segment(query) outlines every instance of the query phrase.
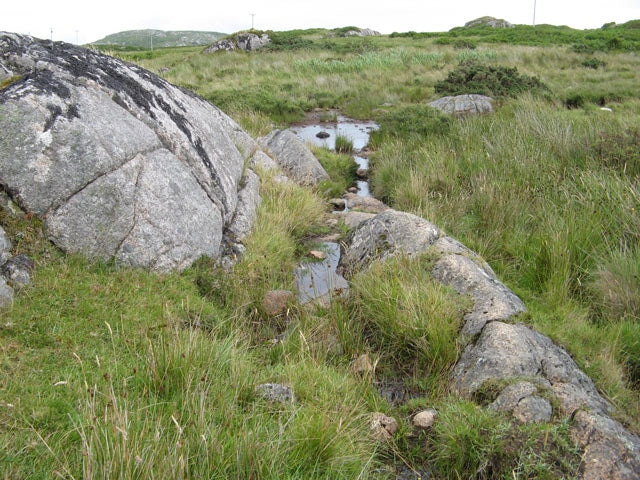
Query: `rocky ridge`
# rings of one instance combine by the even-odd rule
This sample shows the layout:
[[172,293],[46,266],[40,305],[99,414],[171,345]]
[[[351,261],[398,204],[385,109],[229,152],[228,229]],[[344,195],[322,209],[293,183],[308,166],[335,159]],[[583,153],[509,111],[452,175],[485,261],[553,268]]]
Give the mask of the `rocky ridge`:
[[514,293],[498,280],[491,268],[476,254],[454,239],[443,234],[438,227],[417,216],[389,209],[362,222],[351,233],[341,260],[341,267],[347,279],[366,268],[374,261],[381,261],[395,255],[414,257],[425,254],[435,259],[431,272],[431,277],[473,300],[473,306],[464,318],[461,339],[466,347],[451,376],[452,390],[465,398],[474,399],[476,394],[486,388],[498,388],[489,408],[509,412],[519,421],[528,423],[549,421],[555,416],[572,418],[572,438],[584,451],[580,477],[586,479],[637,479],[640,475],[640,439],[609,416],[613,411],[611,404],[600,395],[591,379],[581,371],[568,353],[545,336],[518,322],[518,315],[526,311],[525,305]]

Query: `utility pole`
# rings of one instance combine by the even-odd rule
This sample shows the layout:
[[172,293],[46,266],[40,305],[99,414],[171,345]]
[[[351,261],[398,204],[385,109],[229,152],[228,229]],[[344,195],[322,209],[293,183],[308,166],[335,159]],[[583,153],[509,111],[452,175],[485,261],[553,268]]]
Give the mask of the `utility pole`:
[[79,45],[79,30],[76,29],[75,31],[76,35],[76,45]]
[[254,18],[256,14],[255,13],[251,13],[253,14],[250,14],[252,18],[252,21],[251,30],[255,29],[254,28]]
[[153,34],[154,33],[150,32],[150,46],[152,52],[153,50]]
[[52,46],[53,44],[53,29],[54,28],[50,27],[50,39]]
[[533,27],[535,27],[536,21],[536,0],[534,0],[533,18]]

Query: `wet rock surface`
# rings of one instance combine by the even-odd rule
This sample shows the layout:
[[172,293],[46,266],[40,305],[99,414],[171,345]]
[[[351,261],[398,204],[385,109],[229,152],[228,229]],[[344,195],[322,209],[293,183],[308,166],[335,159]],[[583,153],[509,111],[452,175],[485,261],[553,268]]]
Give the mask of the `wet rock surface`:
[[493,99],[486,96],[474,94],[465,94],[456,96],[447,96],[431,102],[428,105],[447,114],[460,115],[493,113]]
[[174,86],[146,70],[93,51],[62,43],[53,43],[15,34],[0,34],[0,63],[21,78],[0,93],[0,180],[10,195],[24,210],[47,218],[45,226],[49,237],[63,250],[105,260],[114,259],[121,265],[145,267],[160,271],[185,268],[202,255],[216,257],[220,254],[223,232],[235,215],[245,158],[233,142],[243,135],[240,127],[217,108],[191,93]]

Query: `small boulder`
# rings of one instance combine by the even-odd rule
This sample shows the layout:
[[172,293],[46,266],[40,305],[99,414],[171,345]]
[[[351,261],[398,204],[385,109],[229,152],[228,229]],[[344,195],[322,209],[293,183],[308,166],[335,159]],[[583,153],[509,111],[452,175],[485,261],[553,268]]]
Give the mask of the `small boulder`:
[[294,292],[287,290],[272,290],[265,294],[262,301],[262,307],[265,313],[270,316],[279,316],[287,314],[289,304],[294,299]]
[[316,134],[316,137],[322,139],[329,138],[330,136],[329,132],[321,131]]
[[344,210],[346,205],[346,201],[344,199],[340,198],[335,198],[330,200],[329,199],[329,203],[339,210]]
[[287,175],[301,185],[315,185],[324,180],[330,177],[317,159],[302,140],[293,133],[288,130],[275,130],[266,136],[261,138],[259,141],[264,150],[271,154],[271,156],[285,171]]
[[489,16],[485,16],[470,21],[464,24],[464,28],[470,28],[482,26],[487,26],[500,29],[503,28],[513,28],[516,26],[503,19],[498,19],[494,17]]
[[267,154],[260,150],[257,150],[251,158],[249,165],[252,168],[260,168],[265,171],[277,171],[279,168],[278,164],[270,157]]
[[268,401],[278,403],[292,403],[296,401],[293,389],[286,385],[274,383],[264,383],[256,386],[256,392],[258,396]]
[[465,94],[456,96],[446,96],[434,101],[430,102],[429,106],[448,114],[457,115],[465,115],[474,114],[493,113],[492,98],[483,95],[473,94]]
[[246,51],[254,51],[259,49],[269,44],[271,41],[270,37],[266,33],[259,36],[253,33],[241,33],[236,35],[236,42],[238,49]]
[[367,168],[359,168],[356,172],[356,176],[362,179],[364,179],[368,178],[369,173],[369,169]]
[[357,193],[358,189],[357,187],[349,187],[347,191],[350,193]]
[[377,412],[372,414],[370,422],[370,430],[374,439],[379,440],[390,440],[397,431],[398,429],[398,424],[395,418],[387,416],[381,412]]
[[326,258],[327,258],[327,253],[323,251],[317,250],[311,250],[308,252],[308,256],[314,259],[318,260],[322,260]]
[[419,412],[414,416],[412,420],[412,424],[416,427],[422,429],[427,429],[432,427],[437,417],[438,413],[435,409],[429,409]]
[[30,275],[34,268],[34,263],[32,259],[25,255],[21,254],[14,257],[5,262],[0,268],[0,272],[6,280],[12,283],[14,287],[22,288],[31,284],[31,280]]

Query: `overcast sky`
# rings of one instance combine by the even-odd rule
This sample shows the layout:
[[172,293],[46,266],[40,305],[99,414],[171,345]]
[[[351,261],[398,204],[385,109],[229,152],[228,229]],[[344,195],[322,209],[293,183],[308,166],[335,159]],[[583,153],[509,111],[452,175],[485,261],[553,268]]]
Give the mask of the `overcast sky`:
[[[218,31],[228,33],[250,28],[253,12],[256,29],[286,30],[297,28],[326,27],[331,28],[352,25],[371,28],[386,33],[397,31],[444,31],[486,14],[519,24],[532,24],[535,0],[346,0],[305,1],[301,0],[244,0],[240,1],[162,0],[151,1],[113,0],[106,2],[92,2],[76,0],[6,0],[0,8],[0,30],[31,34],[43,38],[50,38],[53,28],[53,39],[71,42],[89,43],[112,33],[131,29],[194,30]],[[640,17],[640,0],[536,0],[536,22],[570,26],[576,28],[597,28],[610,21],[623,22]]]

